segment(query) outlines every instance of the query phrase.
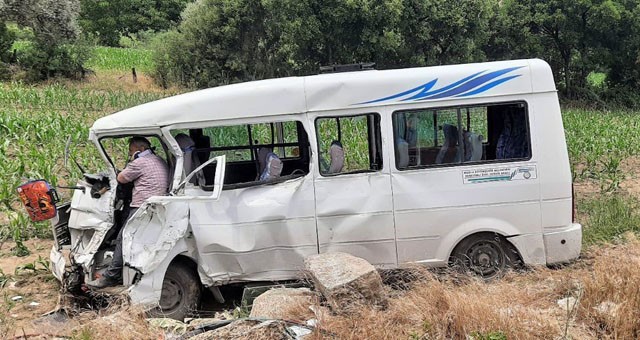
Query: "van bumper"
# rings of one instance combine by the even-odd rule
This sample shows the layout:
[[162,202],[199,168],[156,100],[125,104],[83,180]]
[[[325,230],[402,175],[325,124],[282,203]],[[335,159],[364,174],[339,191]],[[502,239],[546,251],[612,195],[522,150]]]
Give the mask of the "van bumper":
[[576,222],[568,226],[543,232],[543,237],[545,248],[547,265],[566,263],[579,257],[582,244],[582,226]]

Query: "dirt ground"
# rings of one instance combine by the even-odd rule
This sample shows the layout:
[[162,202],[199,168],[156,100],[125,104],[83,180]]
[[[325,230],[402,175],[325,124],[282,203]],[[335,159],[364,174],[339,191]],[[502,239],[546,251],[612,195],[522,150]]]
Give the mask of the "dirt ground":
[[32,324],[33,320],[50,311],[54,310],[58,302],[58,296],[59,284],[47,268],[52,240],[43,240],[33,239],[25,242],[31,254],[24,257],[17,257],[12,255],[11,250],[16,244],[12,242],[4,242],[0,244],[0,267],[2,271],[0,275],[0,337],[4,336],[3,328],[16,330],[16,336],[24,334],[33,334],[39,332],[37,325]]

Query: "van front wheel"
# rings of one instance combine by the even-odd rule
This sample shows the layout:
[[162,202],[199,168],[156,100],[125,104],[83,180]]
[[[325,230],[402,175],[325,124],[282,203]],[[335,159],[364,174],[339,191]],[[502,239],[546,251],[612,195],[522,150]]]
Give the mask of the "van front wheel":
[[460,242],[456,247],[451,255],[450,262],[453,266],[458,267],[486,279],[491,279],[501,276],[505,270],[513,265],[512,254],[514,250],[512,246],[499,235],[490,233],[482,233],[469,236]]
[[197,310],[201,295],[201,286],[199,278],[192,268],[178,260],[170,265],[165,274],[159,306],[148,313],[153,317],[162,317],[175,319],[181,321],[191,313]]

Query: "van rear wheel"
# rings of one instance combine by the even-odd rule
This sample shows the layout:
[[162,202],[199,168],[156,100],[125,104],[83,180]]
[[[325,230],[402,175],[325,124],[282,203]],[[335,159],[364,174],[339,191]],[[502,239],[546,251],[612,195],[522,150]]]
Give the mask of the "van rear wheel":
[[191,267],[179,261],[171,264],[166,272],[163,284],[159,306],[148,313],[153,317],[162,317],[175,319],[181,321],[186,317],[198,309],[199,304],[202,291],[199,277]]
[[485,279],[492,279],[502,276],[507,268],[511,267],[514,263],[515,249],[505,240],[499,234],[484,233],[469,236],[458,244],[451,255],[450,263],[454,266],[481,277]]

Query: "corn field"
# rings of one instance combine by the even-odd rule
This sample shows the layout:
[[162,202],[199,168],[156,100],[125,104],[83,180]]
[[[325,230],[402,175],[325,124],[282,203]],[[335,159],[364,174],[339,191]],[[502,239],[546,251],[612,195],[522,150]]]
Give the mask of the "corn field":
[[[30,179],[44,179],[55,185],[73,185],[82,174],[70,160],[65,168],[63,160],[67,140],[70,139],[70,159],[76,159],[88,172],[95,172],[104,168],[104,163],[97,153],[96,148],[87,141],[89,127],[98,118],[122,109],[164,97],[170,94],[162,92],[127,92],[123,90],[107,90],[93,88],[79,84],[33,86],[20,83],[2,83],[0,89],[0,173],[0,240],[50,236],[49,223],[32,224],[28,219],[18,201],[16,187]],[[59,194],[68,200],[71,190],[59,189]]]
[[152,71],[153,67],[153,53],[151,50],[127,48],[105,47],[99,46],[93,49],[93,55],[88,61],[86,67],[95,71],[129,71],[135,67],[139,72],[148,73]]

